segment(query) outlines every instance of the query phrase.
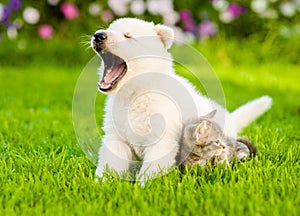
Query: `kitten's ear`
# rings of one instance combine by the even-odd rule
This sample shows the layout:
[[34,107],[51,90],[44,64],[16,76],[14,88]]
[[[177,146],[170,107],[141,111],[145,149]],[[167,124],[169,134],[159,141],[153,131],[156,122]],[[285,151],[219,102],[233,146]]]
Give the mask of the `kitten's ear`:
[[197,127],[196,132],[199,134],[206,134],[208,129],[210,129],[209,125],[209,121],[207,120],[202,120],[198,126]]
[[214,110],[204,116],[203,117],[208,119],[212,119],[215,115],[217,111],[218,110]]
[[164,45],[165,48],[168,49],[170,48],[174,40],[174,32],[171,28],[164,25],[159,25],[159,24],[154,26],[154,29],[156,33],[159,37]]
[[207,120],[202,120],[198,126],[197,125],[195,133],[196,135],[196,140],[199,141],[204,138],[207,138],[210,134],[211,129],[211,125],[209,121]]

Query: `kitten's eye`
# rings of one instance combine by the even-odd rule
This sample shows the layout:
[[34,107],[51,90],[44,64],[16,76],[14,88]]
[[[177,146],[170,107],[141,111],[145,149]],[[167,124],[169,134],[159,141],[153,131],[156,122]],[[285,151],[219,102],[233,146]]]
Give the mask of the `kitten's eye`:
[[222,147],[224,150],[226,146],[221,140],[217,140],[216,142],[218,146]]
[[123,34],[125,38],[131,38],[130,32],[129,34],[128,32]]

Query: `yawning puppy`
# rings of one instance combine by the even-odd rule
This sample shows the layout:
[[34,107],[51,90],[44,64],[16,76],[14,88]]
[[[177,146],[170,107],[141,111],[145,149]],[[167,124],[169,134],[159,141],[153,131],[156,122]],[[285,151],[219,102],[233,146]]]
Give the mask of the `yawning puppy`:
[[[137,156],[143,161],[138,178],[143,184],[148,178],[155,177],[160,171],[165,172],[176,162],[175,158],[178,152],[184,122],[191,118],[196,118],[217,109],[213,120],[222,126],[225,136],[236,137],[238,132],[270,107],[271,99],[265,96],[247,104],[232,113],[228,113],[224,108],[207,98],[199,94],[189,82],[174,72],[172,58],[168,50],[172,45],[174,37],[172,29],[163,25],[155,25],[151,22],[147,22],[132,18],[125,18],[114,21],[108,28],[96,31],[91,42],[92,47],[101,58],[99,90],[108,95],[106,102],[103,129],[105,133],[99,153],[99,158],[96,172],[97,176],[102,177],[106,166],[120,173],[127,170]],[[175,103],[186,98],[192,99],[185,106],[189,108],[195,106],[196,110],[181,111]]]

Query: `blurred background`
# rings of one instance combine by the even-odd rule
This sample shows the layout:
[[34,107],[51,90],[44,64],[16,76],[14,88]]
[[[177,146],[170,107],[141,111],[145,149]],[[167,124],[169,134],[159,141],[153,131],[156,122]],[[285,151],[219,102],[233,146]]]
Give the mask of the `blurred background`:
[[297,63],[299,59],[300,48],[300,0],[209,0],[205,1],[187,0],[183,1],[175,0],[111,0],[105,1],[47,0],[39,1],[31,0],[0,0],[0,65],[19,65],[39,62],[46,57],[48,62],[57,62],[64,64],[85,64],[94,54],[88,49],[90,37],[97,29],[107,27],[111,21],[120,17],[136,17],[157,23],[162,23],[173,28],[178,42],[191,44],[203,51],[205,55],[217,57],[224,66],[241,62],[241,52],[236,52],[242,47],[247,47],[255,60],[282,59],[292,63]]

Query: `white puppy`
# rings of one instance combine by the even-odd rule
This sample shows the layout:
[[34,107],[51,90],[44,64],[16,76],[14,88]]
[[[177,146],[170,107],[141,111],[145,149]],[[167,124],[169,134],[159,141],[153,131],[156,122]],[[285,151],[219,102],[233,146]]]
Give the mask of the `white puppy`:
[[[223,127],[224,132],[227,136],[236,137],[239,131],[264,112],[271,106],[271,98],[266,96],[255,100],[241,107],[232,113],[228,113],[224,108],[207,98],[199,94],[187,80],[177,75],[173,69],[172,57],[167,50],[171,47],[174,37],[172,29],[163,25],[155,25],[151,22],[147,22],[132,18],[123,18],[113,22],[108,29],[96,31],[91,42],[92,47],[101,58],[99,90],[108,95],[106,103],[103,129],[105,133],[100,151],[96,175],[102,177],[106,166],[118,172],[126,171],[136,156],[142,159],[143,163],[139,175],[139,181],[145,182],[148,177],[154,177],[161,171],[165,172],[170,167],[175,164],[175,159],[179,149],[179,144],[183,123],[189,119],[204,115],[216,109],[216,114],[213,120]],[[183,110],[176,102],[183,101],[183,106],[192,108]]]

